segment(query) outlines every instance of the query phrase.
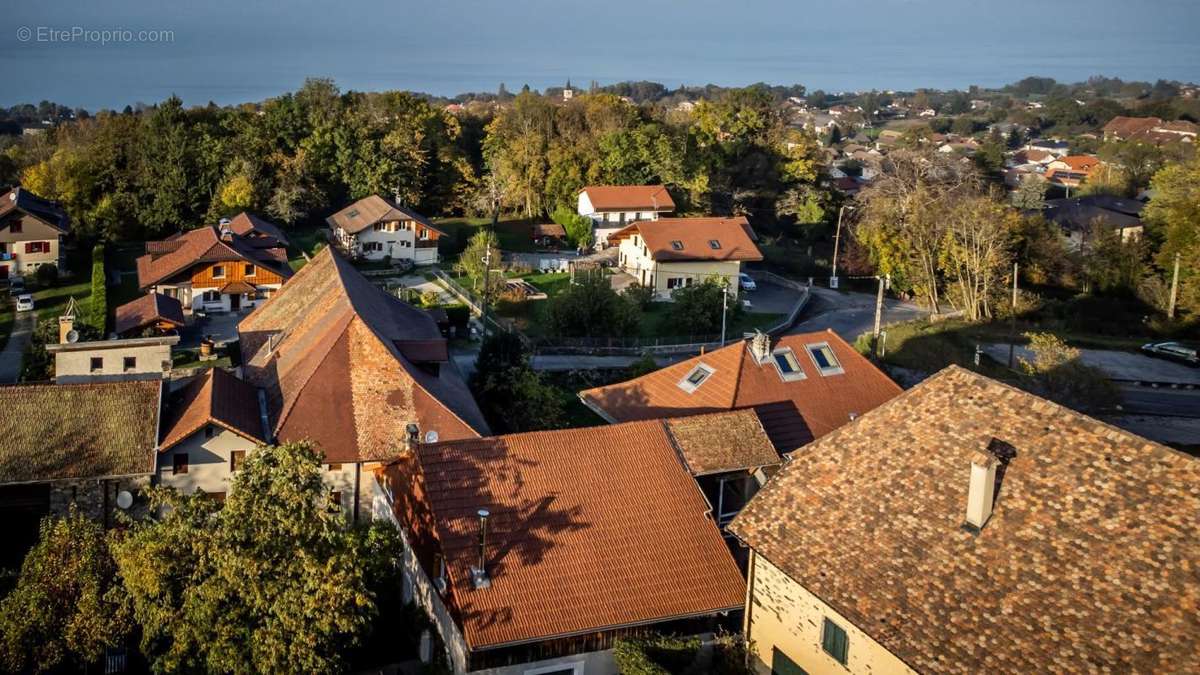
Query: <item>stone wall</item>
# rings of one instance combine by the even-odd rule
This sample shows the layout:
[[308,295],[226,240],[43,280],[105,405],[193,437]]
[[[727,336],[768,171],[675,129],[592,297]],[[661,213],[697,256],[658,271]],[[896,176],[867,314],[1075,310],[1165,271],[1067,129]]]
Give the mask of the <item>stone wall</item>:
[[[72,504],[86,516],[110,526],[117,522],[116,514],[122,511],[135,519],[145,516],[148,510],[145,490],[151,485],[150,475],[133,477],[58,481],[51,485],[49,503],[50,514],[61,516],[67,514]],[[122,491],[128,491],[134,496],[134,503],[128,510],[122,510],[117,505],[117,496]]]

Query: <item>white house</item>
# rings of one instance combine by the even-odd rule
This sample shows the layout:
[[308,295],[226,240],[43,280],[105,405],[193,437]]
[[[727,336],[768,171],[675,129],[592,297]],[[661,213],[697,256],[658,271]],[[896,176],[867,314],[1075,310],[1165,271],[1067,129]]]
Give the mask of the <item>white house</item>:
[[621,269],[635,278],[640,285],[653,288],[660,299],[669,299],[672,291],[716,276],[725,280],[735,296],[739,288],[738,277],[743,261],[759,261],[764,258],[754,242],[754,235],[745,217],[707,217],[703,218],[673,218],[636,222],[610,236],[609,243],[620,247],[618,258]]
[[634,185],[589,186],[582,189],[578,197],[578,214],[592,219],[594,226],[594,238],[597,248],[607,247],[610,236],[630,223],[641,220],[655,220],[662,214],[674,213],[675,205],[667,189],[662,185],[638,186]]
[[371,260],[408,260],[419,266],[438,263],[438,240],[444,233],[436,228],[423,216],[386,198],[376,195],[371,195],[353,203],[326,219],[340,248],[352,258]]

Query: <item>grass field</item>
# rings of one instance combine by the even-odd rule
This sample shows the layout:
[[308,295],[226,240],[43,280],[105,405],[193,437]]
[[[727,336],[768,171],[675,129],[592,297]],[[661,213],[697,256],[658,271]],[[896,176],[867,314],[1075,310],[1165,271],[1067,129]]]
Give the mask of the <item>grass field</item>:
[[[480,229],[491,224],[491,218],[436,218],[431,220],[435,226],[447,234],[439,242],[439,252],[444,260],[453,260],[465,248],[471,237]],[[529,231],[535,220],[508,217],[500,219],[496,231],[502,251],[523,252],[533,252],[537,250]]]

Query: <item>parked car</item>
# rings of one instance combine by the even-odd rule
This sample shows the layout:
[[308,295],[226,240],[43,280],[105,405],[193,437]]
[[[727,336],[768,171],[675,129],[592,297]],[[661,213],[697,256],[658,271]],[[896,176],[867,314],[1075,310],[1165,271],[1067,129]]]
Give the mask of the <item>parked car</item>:
[[30,311],[34,309],[34,300],[32,294],[22,294],[17,297],[16,304],[16,311]]
[[19,276],[14,276],[9,278],[9,293],[10,297],[16,297],[25,293],[26,291],[23,277]]
[[739,273],[739,286],[742,291],[756,291],[757,287],[756,283],[752,277],[745,273]]
[[1200,367],[1200,354],[1197,349],[1177,342],[1161,342],[1142,345],[1141,350],[1151,356],[1177,361],[1195,367]]

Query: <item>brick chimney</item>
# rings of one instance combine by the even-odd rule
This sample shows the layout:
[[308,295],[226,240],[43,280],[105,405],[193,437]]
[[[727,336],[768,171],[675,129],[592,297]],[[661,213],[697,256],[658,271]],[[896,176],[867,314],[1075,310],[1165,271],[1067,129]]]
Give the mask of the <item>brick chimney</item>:
[[977,451],[972,454],[971,460],[965,520],[966,527],[976,530],[981,530],[992,515],[996,474],[998,460],[991,452]]
[[753,356],[759,364],[765,363],[769,360],[771,352],[771,344],[769,335],[757,330],[755,334],[750,341],[750,349]]
[[219,223],[219,236],[220,240],[227,243],[232,242],[233,236],[230,219],[226,218],[222,218]]

